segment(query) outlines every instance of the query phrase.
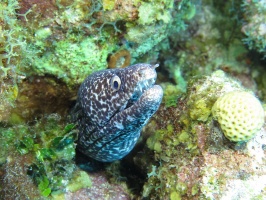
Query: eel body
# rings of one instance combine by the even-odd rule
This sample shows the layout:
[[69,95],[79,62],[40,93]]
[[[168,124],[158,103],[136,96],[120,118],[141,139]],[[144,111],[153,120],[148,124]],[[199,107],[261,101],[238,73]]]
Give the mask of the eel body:
[[135,145],[140,135],[141,130],[148,121],[151,116],[156,112],[161,102],[163,95],[162,89],[159,85],[155,85],[155,81],[157,77],[155,69],[158,65],[142,64],[136,64],[125,68],[109,69],[97,72],[92,74],[86,78],[79,88],[77,101],[74,110],[73,117],[78,125],[79,133],[77,147],[84,154],[96,160],[104,162],[110,162],[121,159],[131,151]]

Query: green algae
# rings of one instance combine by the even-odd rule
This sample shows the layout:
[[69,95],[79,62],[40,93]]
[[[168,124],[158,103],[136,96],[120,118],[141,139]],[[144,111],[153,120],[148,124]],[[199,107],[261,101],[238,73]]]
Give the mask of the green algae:
[[[46,52],[44,52],[42,56],[37,56],[31,59],[31,63],[34,70],[38,75],[52,74],[66,82],[70,84],[74,84],[81,83],[87,76],[87,75],[99,70],[106,68],[106,61],[109,53],[115,49],[110,45],[111,41],[108,45],[103,43],[95,45],[98,39],[93,37],[91,39],[90,37],[84,38],[79,41],[71,36],[65,40],[59,41]],[[32,52],[36,47],[29,46],[28,51]]]
[[92,186],[92,183],[89,176],[86,172],[82,171],[78,171],[80,172],[75,172],[72,179],[70,181],[66,188],[70,191],[73,192],[77,191],[82,188],[88,188]]
[[16,15],[16,11],[19,7],[18,2],[14,0],[8,1],[5,0],[0,3],[0,83],[0,120],[1,122],[5,121],[6,122],[10,116],[11,109],[15,107],[15,101],[17,97],[18,91],[19,90],[17,84],[18,75],[16,72],[18,69],[17,65],[21,46],[25,44],[21,39],[19,34],[22,30],[21,27],[16,24],[17,17]]
[[[5,166],[6,160],[8,158],[16,159],[15,151],[19,152],[20,156],[25,155],[32,160],[23,168],[26,168],[27,174],[38,188],[40,190],[40,194],[44,196],[49,196],[52,192],[59,191],[63,192],[66,186],[69,182],[75,169],[75,165],[73,161],[75,154],[75,146],[74,141],[76,137],[76,132],[73,124],[64,125],[60,120],[60,116],[53,114],[37,121],[33,126],[25,125],[14,125],[13,127],[1,128],[1,141],[5,145],[1,154],[1,165]],[[8,174],[6,174],[7,181],[9,178]],[[30,191],[24,191],[25,193],[29,192],[30,195]]]
[[171,14],[171,10],[172,10],[174,5],[174,1],[172,0],[155,0],[157,1],[152,1],[142,2],[139,8],[139,16],[138,23],[142,25],[146,25],[151,24],[157,21],[162,21],[165,23],[169,23],[171,20],[172,19]]
[[262,54],[264,59],[266,58],[266,49],[265,51],[266,43],[266,33],[265,35],[266,29],[265,25],[266,15],[265,16],[266,9],[265,2],[261,0],[254,0],[252,1],[243,1],[242,6],[242,8],[245,14],[245,22],[242,27],[242,31],[246,36],[243,40],[244,43],[247,44],[250,49],[254,49]]
[[[72,86],[76,84],[80,84],[86,76],[96,71],[107,68],[108,64],[108,56],[119,49],[127,49],[132,55],[132,63],[138,60],[167,37],[172,29],[181,30],[185,28],[184,21],[185,15],[191,12],[188,5],[193,5],[190,1],[184,0],[180,2],[175,2],[172,0],[159,0],[155,3],[152,1],[138,1],[122,3],[119,8],[117,1],[94,1],[90,2],[72,1],[59,1],[53,6],[47,3],[41,6],[48,6],[49,14],[49,18],[36,14],[41,11],[37,4],[25,12],[23,2],[14,1],[1,3],[0,10],[1,8],[6,10],[0,18],[7,19],[9,26],[5,27],[1,27],[7,37],[6,49],[8,62],[15,56],[18,58],[17,62],[19,69],[28,75],[52,75],[66,82],[68,86]],[[23,10],[24,14],[17,14],[17,10]],[[16,15],[22,17],[17,20]],[[122,33],[125,38],[120,38]],[[171,13],[177,13],[174,17]],[[152,57],[157,54],[151,54]],[[146,11],[150,11],[149,15]],[[12,31],[8,30],[12,27]],[[172,12],[176,9],[177,12]]]
[[162,86],[164,89],[163,103],[164,103],[166,108],[171,107],[176,107],[177,102],[178,98],[182,95],[184,91],[179,87],[176,85],[171,84],[169,83],[165,83],[167,84],[162,84]]
[[115,0],[103,0],[103,8],[105,11],[108,10],[113,10],[115,5]]

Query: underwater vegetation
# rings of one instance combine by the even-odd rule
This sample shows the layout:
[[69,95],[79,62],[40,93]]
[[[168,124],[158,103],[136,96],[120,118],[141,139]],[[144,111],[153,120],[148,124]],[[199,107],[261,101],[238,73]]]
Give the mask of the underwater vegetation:
[[[188,13],[194,6],[190,1],[186,0],[176,2],[172,0],[140,1],[136,0],[132,1],[77,1],[47,1],[43,3],[37,0],[31,1],[24,0],[19,2],[15,0],[6,0],[1,3],[2,14],[0,18],[4,24],[9,24],[1,27],[4,33],[2,42],[4,48],[2,53],[6,57],[9,65],[12,57],[16,56],[16,62],[20,70],[29,75],[52,75],[64,81],[69,86],[79,84],[91,73],[108,67],[108,58],[113,54],[120,51],[125,50],[129,53],[133,63],[141,57],[143,57],[143,61],[157,59],[156,46],[174,30],[177,32],[185,28],[184,18],[188,18]],[[153,48],[154,54],[143,56]]]
[[15,106],[15,101],[18,95],[18,88],[16,80],[17,75],[14,69],[14,65],[9,68],[5,68],[2,66],[0,66],[1,70],[0,81],[0,121],[8,121],[11,111]]
[[[202,199],[266,199],[266,169],[265,156],[266,134],[265,128],[266,88],[265,47],[265,0],[238,0],[222,2],[207,0],[198,1],[190,0],[68,0],[1,0],[0,5],[0,196],[6,199],[163,199],[179,200]],[[107,164],[92,161],[77,150],[78,125],[70,122],[70,111],[76,103],[78,88],[87,76],[100,70],[121,68],[137,63],[159,64],[157,82],[163,89],[163,98],[160,107],[143,128],[133,150],[123,159]],[[233,107],[228,111],[228,105]]]
[[18,32],[22,29],[15,29],[16,19],[16,15],[15,11],[18,7],[18,2],[13,2],[8,6],[3,2],[0,6],[0,121],[7,121],[10,115],[11,109],[15,107],[15,101],[18,94],[18,89],[17,82],[18,76],[17,71],[17,67],[14,61],[14,58],[20,55],[16,52],[21,46],[23,44],[17,36]]
[[[76,136],[73,124],[63,125],[60,116],[56,114],[51,114],[35,123],[34,125],[19,125],[6,128],[1,127],[1,144],[5,146],[1,146],[1,165],[4,165],[5,174],[3,178],[3,183],[1,187],[5,187],[0,195],[7,199],[13,197],[13,195],[18,198],[30,198],[29,187],[38,187],[39,191],[35,189],[36,191],[31,190],[33,194],[38,196],[38,192],[43,196],[49,196],[51,192],[65,189],[75,169],[73,159],[75,155],[75,146],[74,141]],[[24,184],[26,180],[30,185]],[[17,188],[14,194],[13,188]],[[32,181],[28,180],[31,176]],[[19,172],[23,169],[23,173]]]
[[247,36],[242,40],[250,47],[248,48],[256,50],[265,56],[264,57],[265,59],[266,47],[266,26],[265,22],[266,18],[265,14],[266,10],[266,5],[264,0],[252,1],[244,0],[242,5],[244,12],[244,19],[245,23],[242,27],[242,32]]

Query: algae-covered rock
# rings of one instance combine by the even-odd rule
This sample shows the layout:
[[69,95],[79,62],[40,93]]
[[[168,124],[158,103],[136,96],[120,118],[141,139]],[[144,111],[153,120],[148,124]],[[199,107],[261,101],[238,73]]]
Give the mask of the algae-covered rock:
[[[39,120],[33,125],[22,124],[9,127],[1,127],[0,140],[2,149],[1,150],[0,158],[1,162],[1,169],[4,169],[3,177],[1,180],[3,186],[0,192],[3,197],[7,199],[12,199],[20,196],[25,198],[34,199],[36,195],[40,198],[49,196],[52,192],[59,191],[63,191],[68,182],[72,178],[72,174],[75,169],[73,159],[75,155],[75,146],[74,142],[76,135],[73,124],[64,125],[59,115],[55,114],[52,114]],[[17,188],[15,193],[8,189],[8,188]],[[25,185],[24,181],[29,182],[29,185]],[[14,175],[19,173],[19,176]]]
[[14,66],[10,66],[6,68],[0,63],[0,122],[7,122],[9,119],[11,114],[11,110],[15,107],[16,103],[15,101],[16,101],[18,94],[17,76],[14,70],[15,67]]
[[[222,70],[218,70],[214,72],[211,75],[201,79],[202,82],[197,84],[193,84],[193,90],[192,90],[187,94],[189,95],[187,103],[189,116],[191,119],[206,122],[211,113],[212,108],[215,101],[222,95],[228,92],[241,90],[245,90],[244,89],[240,84],[239,82],[226,76],[226,75]],[[194,80],[190,81],[195,83],[195,81]]]
[[[17,12],[19,17],[13,20],[10,27],[0,27],[7,30],[11,35],[7,45],[9,48],[8,58],[10,61],[11,55],[16,55],[18,59],[16,62],[20,70],[29,75],[51,75],[62,80],[69,86],[79,84],[91,73],[107,68],[110,55],[121,50],[126,50],[131,53],[132,62],[139,61],[143,56],[143,59],[155,60],[158,56],[155,49],[158,44],[169,35],[172,30],[178,31],[185,28],[184,21],[188,13],[194,4],[187,0],[176,2],[172,0],[140,1],[60,1],[56,2],[48,1],[44,3],[35,0],[30,3],[26,0],[17,2],[16,0],[11,1],[14,5],[5,1],[1,3],[0,8],[8,10],[0,18],[5,21],[7,16],[9,17],[9,12],[13,15]],[[144,54],[153,51],[145,58]],[[14,28],[14,32],[9,31],[9,28]]]
[[250,49],[253,49],[263,54],[264,59],[266,56],[266,26],[265,22],[266,18],[266,5],[264,0],[253,1],[243,0],[243,4],[242,5],[245,15],[244,20],[245,22],[242,27],[242,31],[246,36],[244,39],[244,43],[248,45]]
[[67,191],[74,192],[80,190],[78,189],[86,188],[90,188],[92,185],[92,183],[89,176],[86,172],[82,171],[78,172],[76,172],[70,182],[67,186]]
[[258,132],[256,136],[245,143],[233,143],[226,138],[211,113],[212,108],[215,102],[219,97],[224,95],[233,91],[240,91],[247,90],[240,83],[233,78],[228,76],[223,71],[216,71],[212,75],[191,80],[188,86],[188,93],[178,98],[176,107],[173,106],[166,108],[162,106],[157,113],[157,116],[163,116],[163,121],[159,118],[155,116],[145,130],[144,134],[150,132],[154,127],[158,126],[162,129],[155,131],[155,134],[149,136],[147,140],[147,147],[154,152],[153,160],[145,163],[140,156],[136,159],[137,163],[144,163],[147,170],[147,180],[143,187],[142,198],[156,199],[156,195],[166,199],[249,199],[266,196],[259,191],[266,186],[265,181],[261,183],[255,191],[250,187],[236,191],[236,188],[241,188],[246,185],[252,185],[257,181],[266,175],[264,146],[266,141],[266,134],[265,127]]
[[30,125],[23,124],[6,127],[0,127],[0,142],[1,146],[0,159],[0,195],[5,199],[13,199],[17,198],[28,199],[45,199],[49,198],[58,199],[73,199],[74,197],[98,199],[99,198],[105,199],[111,196],[115,199],[130,199],[130,193],[125,183],[115,183],[108,180],[106,173],[100,172],[89,174],[85,171],[78,168],[74,158],[76,157],[75,144],[77,133],[73,124],[66,124],[59,114],[50,114],[36,121]]
[[88,75],[96,71],[105,69],[107,66],[107,60],[108,54],[113,51],[115,47],[111,45],[113,41],[109,39],[109,43],[98,42],[100,38],[94,37],[87,37],[79,38],[69,36],[69,37],[50,45],[49,50],[45,51],[40,55],[40,53],[34,55],[36,46],[32,46],[35,44],[28,45],[26,51],[32,52],[32,55],[26,55],[25,57],[24,64],[30,63],[32,69],[34,70],[35,74],[42,75],[48,74],[53,75],[62,80],[70,85],[81,83],[86,77]]

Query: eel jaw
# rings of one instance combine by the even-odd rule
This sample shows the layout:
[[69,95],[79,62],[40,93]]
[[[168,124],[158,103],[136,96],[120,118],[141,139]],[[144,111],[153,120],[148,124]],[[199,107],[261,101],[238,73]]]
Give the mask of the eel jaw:
[[134,105],[144,93],[146,91],[154,86],[156,80],[156,76],[155,78],[152,78],[144,80],[139,82],[135,88],[133,93],[129,100],[122,106],[120,108],[115,114],[124,110]]
[[125,107],[125,109],[130,107],[131,106],[143,95],[145,91],[153,87],[155,83],[157,76],[157,74],[155,70],[159,65],[157,64],[155,65],[149,67],[151,68],[146,69],[142,69],[138,71],[138,72],[140,79],[134,89],[133,93],[127,103]]
[[153,86],[155,82],[156,78],[153,78],[149,79],[139,82],[137,86],[136,86],[134,91],[129,101],[129,102],[133,103],[138,100],[145,91]]
[[157,74],[155,70],[159,65],[160,64],[157,64],[153,65],[149,65],[149,67],[141,68],[134,73],[137,73],[138,75],[138,81],[134,88],[134,91],[133,91],[131,96],[130,97],[125,103],[123,106],[121,106],[118,112],[120,112],[130,107],[137,102],[144,93],[146,91],[154,86],[157,76]]

